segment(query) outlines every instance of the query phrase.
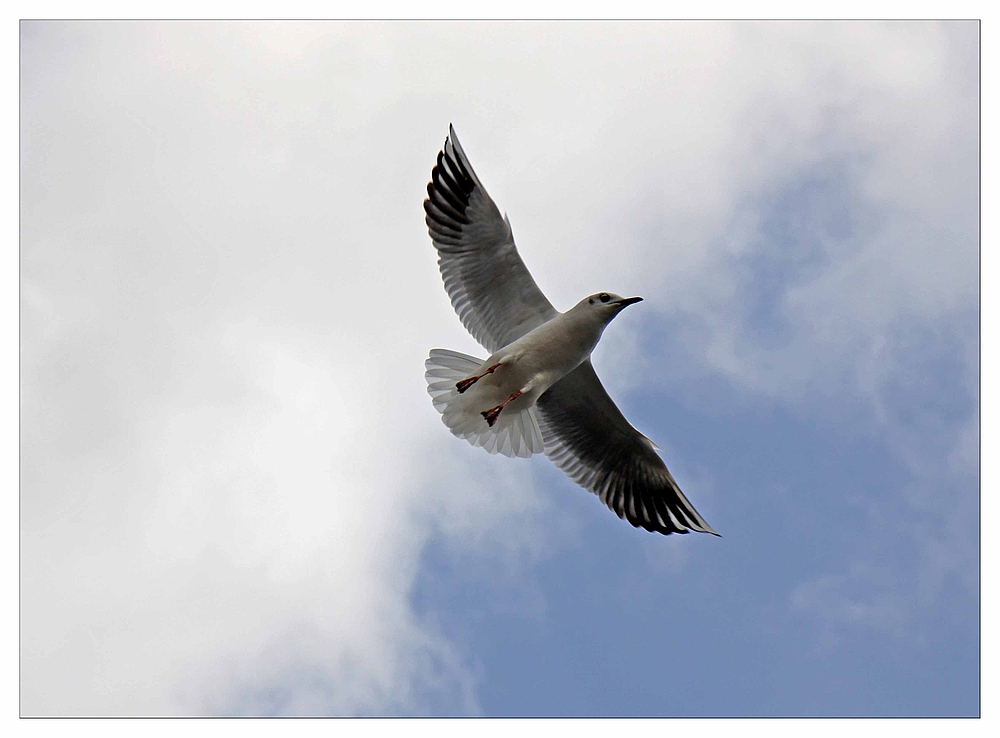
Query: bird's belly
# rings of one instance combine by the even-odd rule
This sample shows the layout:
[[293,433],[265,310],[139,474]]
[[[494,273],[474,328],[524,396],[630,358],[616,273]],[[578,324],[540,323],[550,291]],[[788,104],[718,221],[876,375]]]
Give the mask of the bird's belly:
[[[518,361],[512,361],[480,380],[474,387],[482,385],[479,399],[494,406],[503,402],[516,393],[522,392],[521,396],[511,403],[511,407],[515,407],[520,410],[533,404],[537,398],[551,383],[545,384],[544,379],[531,365]],[[544,384],[539,392],[537,389]]]
[[515,401],[519,408],[530,406],[543,393],[566,374],[575,369],[586,356],[579,357],[570,352],[560,352],[554,360],[552,352],[531,344],[515,347],[512,343],[511,348],[515,349],[506,355],[506,359],[496,371],[484,378],[488,380],[484,389],[501,402],[517,392],[524,393]]

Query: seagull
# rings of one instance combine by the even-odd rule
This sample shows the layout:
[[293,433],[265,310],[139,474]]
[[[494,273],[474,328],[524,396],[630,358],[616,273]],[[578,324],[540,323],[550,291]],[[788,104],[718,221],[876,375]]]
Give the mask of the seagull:
[[432,349],[425,363],[428,391],[445,424],[454,435],[493,454],[524,458],[542,452],[576,483],[597,495],[608,508],[635,527],[666,535],[696,531],[718,535],[688,501],[657,452],[658,447],[629,423],[606,392],[589,360],[607,325],[627,307],[643,299],[603,292],[587,296],[564,314],[556,310],[535,283],[516,249],[509,219],[502,215],[478,178],[454,131],[451,127],[433,168],[423,207],[446,291],[465,328],[491,354],[485,360],[450,350]]

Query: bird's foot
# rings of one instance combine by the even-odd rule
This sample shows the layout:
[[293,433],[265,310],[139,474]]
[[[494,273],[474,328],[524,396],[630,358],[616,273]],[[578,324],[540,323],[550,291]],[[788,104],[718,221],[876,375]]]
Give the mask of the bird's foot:
[[462,394],[477,381],[487,375],[495,371],[500,365],[500,363],[496,363],[488,368],[480,374],[460,381],[456,383],[456,387],[459,393]]
[[489,427],[492,427],[495,423],[500,413],[508,404],[522,395],[523,390],[518,390],[505,401],[497,406],[481,413],[481,414],[486,420]]

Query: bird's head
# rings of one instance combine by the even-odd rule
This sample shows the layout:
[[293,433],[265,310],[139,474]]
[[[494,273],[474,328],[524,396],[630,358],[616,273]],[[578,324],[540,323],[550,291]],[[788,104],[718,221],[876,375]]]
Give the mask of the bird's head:
[[605,325],[615,318],[626,306],[642,301],[641,297],[624,298],[614,293],[602,292],[587,297],[578,304],[577,308],[597,316]]

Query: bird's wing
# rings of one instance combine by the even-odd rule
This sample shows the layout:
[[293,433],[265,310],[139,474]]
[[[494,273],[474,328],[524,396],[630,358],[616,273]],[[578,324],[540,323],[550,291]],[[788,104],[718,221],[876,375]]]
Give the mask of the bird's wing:
[[634,526],[665,534],[686,533],[691,530],[717,534],[705,521],[687,499],[648,439],[631,426],[604,389],[588,358],[539,397],[537,404],[546,453],[554,463],[580,485],[596,494],[611,510]]
[[450,126],[450,134],[437,158],[424,207],[429,233],[439,254],[439,265],[446,290],[458,315],[473,337],[491,353],[515,340],[558,314],[536,284],[517,252],[509,222],[500,212],[478,179],[453,130]]

